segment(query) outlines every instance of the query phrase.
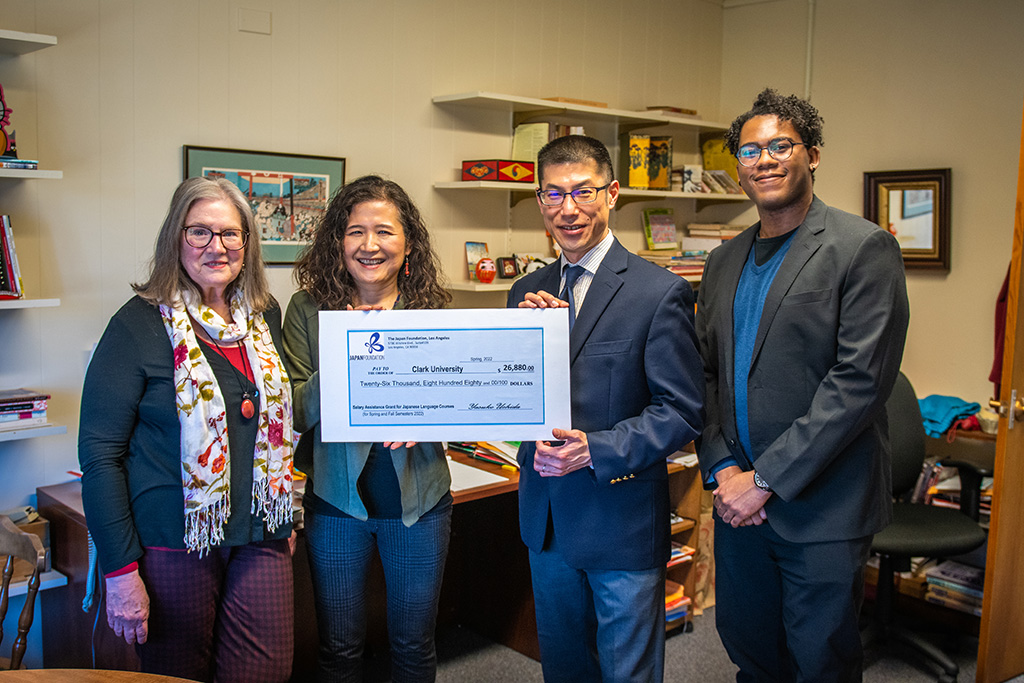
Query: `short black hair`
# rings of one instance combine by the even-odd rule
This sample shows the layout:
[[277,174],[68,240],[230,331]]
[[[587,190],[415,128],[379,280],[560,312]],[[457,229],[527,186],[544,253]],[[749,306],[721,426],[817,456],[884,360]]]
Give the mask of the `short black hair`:
[[580,135],[570,135],[557,138],[544,145],[538,153],[537,162],[537,176],[538,186],[542,183],[543,170],[547,167],[553,165],[583,163],[594,161],[597,165],[599,173],[603,175],[606,182],[610,183],[615,180],[612,162],[608,149],[602,142],[592,137]]
[[823,120],[818,111],[809,101],[800,98],[795,95],[783,96],[771,88],[765,88],[756,98],[750,111],[740,115],[733,121],[725,135],[725,142],[730,152],[734,155],[738,152],[741,130],[744,124],[752,118],[758,116],[775,116],[781,121],[789,121],[801,137],[801,141],[810,146],[823,146]]

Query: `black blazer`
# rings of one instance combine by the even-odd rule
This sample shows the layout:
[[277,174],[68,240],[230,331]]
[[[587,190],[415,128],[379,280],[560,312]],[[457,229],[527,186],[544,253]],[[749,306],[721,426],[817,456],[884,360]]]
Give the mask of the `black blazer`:
[[738,282],[760,224],[756,224],[712,252],[705,267],[698,304],[697,331],[707,379],[707,421],[698,450],[704,476],[731,455],[743,469],[755,468],[776,493],[766,503],[767,520],[782,537],[795,542],[844,540],[874,534],[891,520],[891,474],[885,405],[900,368],[909,315],[902,256],[896,238],[867,220],[830,207],[815,197],[767,294],[755,341],[748,382],[748,410],[752,453],[749,461],[738,442],[733,384],[733,304]]
[[[703,380],[693,325],[693,293],[687,281],[628,252],[616,241],[598,268],[570,336],[571,427],[587,434],[593,465],[559,478],[541,478],[533,469],[534,442],[524,442],[517,455],[522,468],[519,481],[521,534],[525,543],[536,552],[542,550],[550,518],[565,562],[579,569],[647,570],[665,564],[669,555],[669,505],[666,457],[698,437],[702,423]],[[545,291],[558,294],[560,278],[559,261],[515,282],[507,302],[514,308],[528,292]]]

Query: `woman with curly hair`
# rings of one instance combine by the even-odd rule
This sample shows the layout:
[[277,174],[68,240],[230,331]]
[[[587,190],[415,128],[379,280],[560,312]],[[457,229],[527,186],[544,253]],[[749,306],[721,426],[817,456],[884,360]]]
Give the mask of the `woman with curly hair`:
[[295,276],[299,289],[290,301],[284,323],[284,342],[287,366],[293,383],[295,427],[302,433],[296,452],[297,466],[309,476],[304,497],[306,534],[320,637],[320,679],[326,681],[361,681],[361,664],[366,632],[366,581],[374,546],[378,550],[385,573],[393,681],[434,681],[436,669],[434,634],[440,588],[449,541],[451,513],[450,474],[440,443],[325,443],[321,437],[318,311],[327,310],[435,309],[448,305],[451,296],[439,282],[439,265],[422,218],[406,192],[397,183],[375,176],[365,176],[348,183],[333,197],[311,243],[297,262]]

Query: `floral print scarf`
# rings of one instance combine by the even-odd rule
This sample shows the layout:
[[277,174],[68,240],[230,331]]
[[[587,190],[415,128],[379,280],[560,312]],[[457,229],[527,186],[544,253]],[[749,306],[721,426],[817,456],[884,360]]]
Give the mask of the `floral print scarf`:
[[225,402],[211,367],[198,344],[192,321],[198,322],[211,338],[226,342],[240,342],[258,388],[259,425],[252,465],[253,469],[252,514],[262,513],[270,533],[292,520],[292,411],[289,379],[262,314],[252,315],[239,292],[230,303],[231,321],[225,322],[220,315],[200,302],[195,294],[185,291],[171,306],[161,305],[160,312],[174,352],[174,376],[177,410],[181,431],[181,467],[185,509],[185,543],[188,551],[199,550],[200,556],[224,540],[224,524],[231,513],[229,492],[230,466]]

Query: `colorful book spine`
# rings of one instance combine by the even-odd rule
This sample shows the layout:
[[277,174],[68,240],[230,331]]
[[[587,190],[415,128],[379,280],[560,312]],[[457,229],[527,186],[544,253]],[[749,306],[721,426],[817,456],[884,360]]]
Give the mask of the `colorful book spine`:
[[650,136],[645,134],[629,134],[626,143],[626,181],[629,188],[634,189],[648,189],[649,182]]
[[673,140],[672,136],[649,136],[648,185],[649,189],[670,190],[671,186]]

